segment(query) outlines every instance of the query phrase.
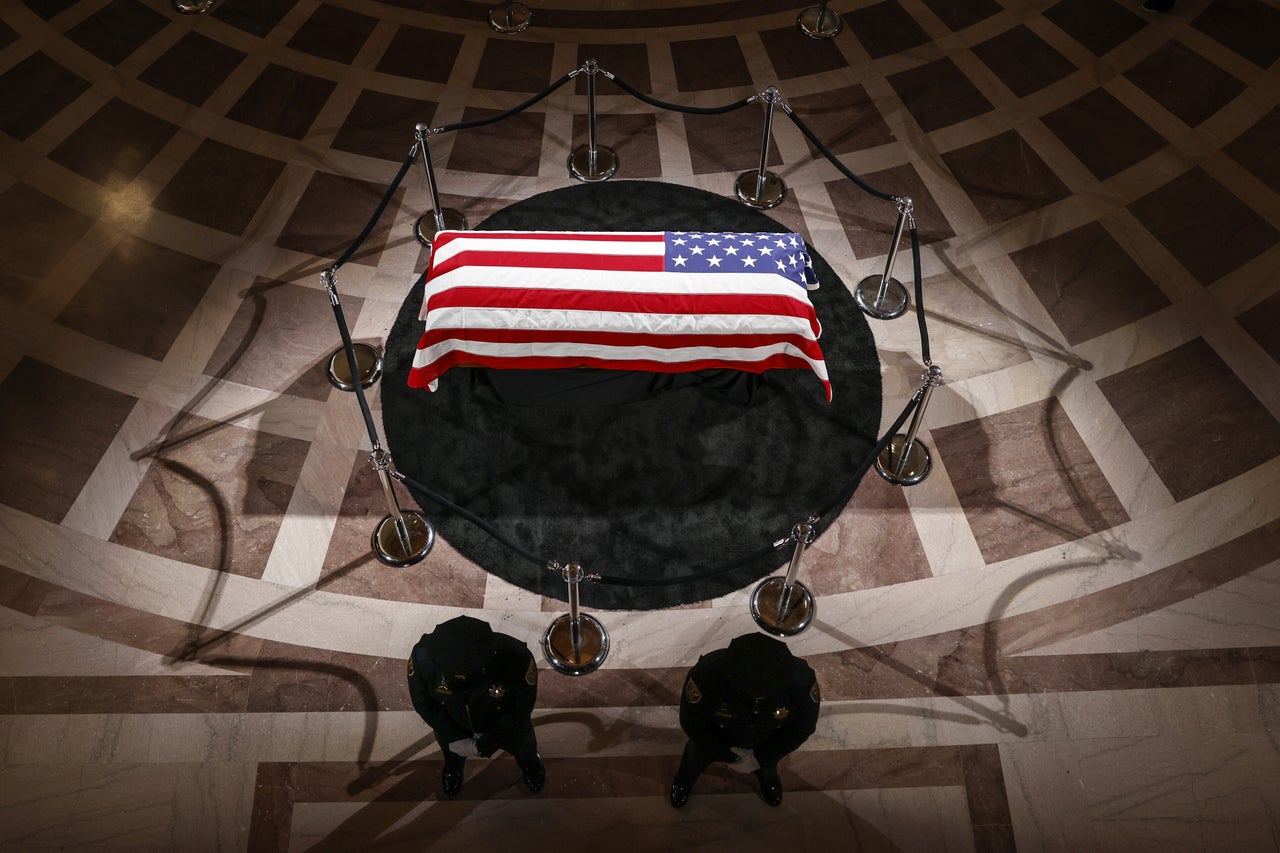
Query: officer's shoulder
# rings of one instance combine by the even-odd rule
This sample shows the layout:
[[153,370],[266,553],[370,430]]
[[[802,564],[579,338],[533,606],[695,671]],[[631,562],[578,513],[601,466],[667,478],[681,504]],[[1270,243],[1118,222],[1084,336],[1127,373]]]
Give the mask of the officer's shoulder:
[[791,666],[792,680],[798,686],[802,687],[807,690],[812,683],[816,681],[816,672],[804,659],[794,655]]
[[494,633],[495,649],[498,654],[504,656],[517,657],[523,659],[530,657],[531,653],[526,643],[512,636],[500,633]]
[[700,655],[694,667],[704,669],[713,669],[719,665],[728,656],[728,649],[717,649]]

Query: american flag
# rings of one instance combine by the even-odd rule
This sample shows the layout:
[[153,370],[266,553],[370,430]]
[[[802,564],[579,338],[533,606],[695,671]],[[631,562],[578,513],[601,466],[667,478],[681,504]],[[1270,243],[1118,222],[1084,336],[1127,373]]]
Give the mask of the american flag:
[[461,365],[516,369],[537,369],[585,366],[668,373],[727,367],[757,373],[774,368],[805,368],[817,375],[830,401],[831,387],[817,339],[822,331],[806,289],[817,284],[802,238],[795,233],[441,231],[435,237],[420,316],[426,322],[409,375],[410,386],[435,390],[438,378],[451,367]]

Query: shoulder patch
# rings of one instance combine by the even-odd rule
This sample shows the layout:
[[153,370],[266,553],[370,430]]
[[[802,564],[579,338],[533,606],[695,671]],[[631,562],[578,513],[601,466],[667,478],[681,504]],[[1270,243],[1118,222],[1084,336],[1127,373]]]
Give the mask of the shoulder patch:
[[687,678],[684,690],[684,698],[691,704],[696,704],[702,700],[703,694],[690,676]]
[[528,685],[533,686],[537,686],[538,674],[536,663],[531,657],[525,676],[525,680]]
[[809,692],[810,699],[816,704],[820,704],[821,700],[820,689],[816,678],[812,683]]
[[412,655],[408,658],[407,669],[407,676],[411,678],[414,676],[415,672],[414,664]]

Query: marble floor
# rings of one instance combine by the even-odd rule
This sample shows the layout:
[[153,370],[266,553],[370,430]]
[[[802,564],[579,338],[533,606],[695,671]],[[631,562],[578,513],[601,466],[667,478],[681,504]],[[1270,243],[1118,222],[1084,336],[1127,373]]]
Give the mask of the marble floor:
[[[833,0],[846,28],[834,39],[808,40],[795,26],[802,4],[768,0],[552,0],[523,34],[501,37],[484,23],[490,4],[457,0],[222,0],[210,15],[180,16],[167,0],[6,0],[0,6],[0,842],[4,850],[551,850],[582,842],[629,850],[1280,850],[1280,9],[1273,0],[1183,0],[1163,15],[1130,0]],[[932,475],[908,489],[868,476],[848,507],[806,554],[801,574],[819,600],[813,626],[787,642],[816,668],[824,698],[818,732],[782,765],[786,802],[773,810],[731,769],[710,770],[681,812],[665,796],[682,744],[675,715],[683,673],[700,655],[753,628],[745,591],[665,612],[598,611],[614,642],[604,667],[577,679],[544,668],[535,722],[550,781],[539,796],[524,791],[510,758],[471,762],[461,797],[441,800],[439,747],[408,703],[403,659],[421,632],[466,611],[533,645],[563,606],[498,580],[441,541],[420,565],[392,570],[371,557],[368,536],[385,509],[354,395],[330,387],[321,368],[339,341],[319,274],[354,240],[411,148],[415,122],[439,127],[513,108],[589,58],[650,98],[716,108],[773,87],[848,170],[915,204],[933,359],[945,372],[919,435],[934,454]],[[565,157],[587,134],[585,76],[510,119],[430,139],[442,204],[476,222],[513,201],[570,184]],[[660,180],[731,195],[735,175],[758,166],[763,109],[713,116],[657,109],[600,79],[598,135],[620,158],[618,178]],[[895,208],[859,189],[780,116],[767,155],[789,190],[773,217],[804,235],[848,284],[884,269]],[[416,165],[365,244],[339,276],[354,339],[379,345],[427,256],[411,229],[432,199]],[[920,381],[920,337],[911,316],[871,323],[882,360],[886,427]]]

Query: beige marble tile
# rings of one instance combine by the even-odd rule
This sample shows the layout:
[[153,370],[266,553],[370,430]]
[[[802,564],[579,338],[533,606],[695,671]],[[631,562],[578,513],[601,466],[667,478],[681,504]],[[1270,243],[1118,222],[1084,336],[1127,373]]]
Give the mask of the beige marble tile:
[[69,773],[65,767],[50,766],[38,768],[24,766],[0,768],[0,789],[5,792],[0,802],[0,824],[3,842],[7,847],[32,849],[64,846],[74,842],[68,831],[68,817],[78,800],[80,779],[79,766],[74,765],[77,771]]
[[96,637],[7,610],[0,610],[0,675],[22,677],[49,676],[174,675],[226,674],[226,670],[194,663],[173,661],[162,655]]
[[1087,802],[1079,773],[1079,761],[1070,742],[1052,741],[1001,745],[1001,756],[1015,836],[1019,850],[1044,851],[1093,848],[1095,843]]

